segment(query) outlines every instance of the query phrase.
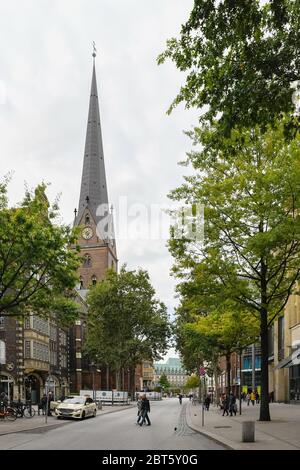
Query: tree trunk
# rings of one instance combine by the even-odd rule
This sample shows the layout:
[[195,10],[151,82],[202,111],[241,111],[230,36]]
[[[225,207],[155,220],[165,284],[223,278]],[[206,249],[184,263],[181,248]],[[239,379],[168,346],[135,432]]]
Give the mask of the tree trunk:
[[230,353],[228,354],[226,354],[226,364],[227,382],[227,393],[229,396],[231,389],[231,355]]
[[116,388],[119,392],[120,388],[120,383],[121,373],[119,368],[116,372]]
[[131,367],[129,375],[130,379],[130,388],[131,400],[134,401],[136,397],[135,396],[135,369]]
[[259,421],[270,421],[269,402],[269,392],[268,356],[268,335],[267,314],[267,310],[263,307],[261,311],[260,325],[261,347],[261,386],[260,409],[260,414]]

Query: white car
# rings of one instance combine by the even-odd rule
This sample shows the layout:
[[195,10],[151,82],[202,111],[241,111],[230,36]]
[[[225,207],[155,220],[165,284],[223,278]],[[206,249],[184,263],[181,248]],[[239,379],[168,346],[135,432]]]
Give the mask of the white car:
[[83,419],[87,417],[95,417],[97,413],[97,408],[96,404],[91,397],[83,396],[79,396],[77,397],[68,397],[56,407],[55,412],[57,419],[64,418],[62,417],[67,417],[79,419]]

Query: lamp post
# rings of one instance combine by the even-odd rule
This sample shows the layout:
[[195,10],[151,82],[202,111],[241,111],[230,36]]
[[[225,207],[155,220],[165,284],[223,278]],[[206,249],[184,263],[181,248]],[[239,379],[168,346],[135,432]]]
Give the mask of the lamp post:
[[93,361],[92,363],[91,361],[90,366],[92,373],[92,386],[93,396],[93,400],[95,400],[95,371],[96,365]]

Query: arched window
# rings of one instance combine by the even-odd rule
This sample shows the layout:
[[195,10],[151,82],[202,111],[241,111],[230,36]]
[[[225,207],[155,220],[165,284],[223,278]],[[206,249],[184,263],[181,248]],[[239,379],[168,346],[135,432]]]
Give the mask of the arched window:
[[85,217],[85,225],[89,225],[90,223],[90,218],[89,214],[86,214]]
[[92,266],[92,262],[91,257],[89,254],[85,254],[84,257],[83,266],[86,267],[90,267]]
[[96,275],[93,275],[92,278],[92,285],[96,285],[97,281],[97,279]]
[[0,340],[0,364],[5,364],[6,362],[6,345],[4,341],[2,340]]

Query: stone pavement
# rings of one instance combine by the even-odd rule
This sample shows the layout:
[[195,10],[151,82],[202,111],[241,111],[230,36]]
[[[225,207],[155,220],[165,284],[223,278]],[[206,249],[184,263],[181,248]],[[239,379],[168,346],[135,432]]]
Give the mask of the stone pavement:
[[[237,411],[237,415],[232,417],[222,416],[223,411],[215,406],[211,406],[209,411],[204,411],[204,426],[202,426],[202,409],[200,404],[194,406],[189,402],[186,410],[188,426],[198,432],[207,436],[231,449],[242,450],[300,450],[300,406],[276,403],[270,404],[271,422],[259,422],[259,405],[248,405],[242,402],[242,416]],[[242,443],[242,421],[255,421],[255,443]]]
[[[58,420],[53,416],[48,416],[46,424],[45,421],[45,416],[40,415],[39,417],[36,412],[36,415],[32,418],[18,418],[15,421],[11,422],[7,420],[0,419],[0,440],[2,435],[9,434],[20,432],[24,432],[43,428],[43,429],[47,428],[48,429],[55,428],[69,424],[75,421],[71,419]],[[102,410],[97,410],[97,417],[101,416],[105,414],[119,411],[127,409],[132,407],[134,405],[127,405],[119,406],[103,406]]]

